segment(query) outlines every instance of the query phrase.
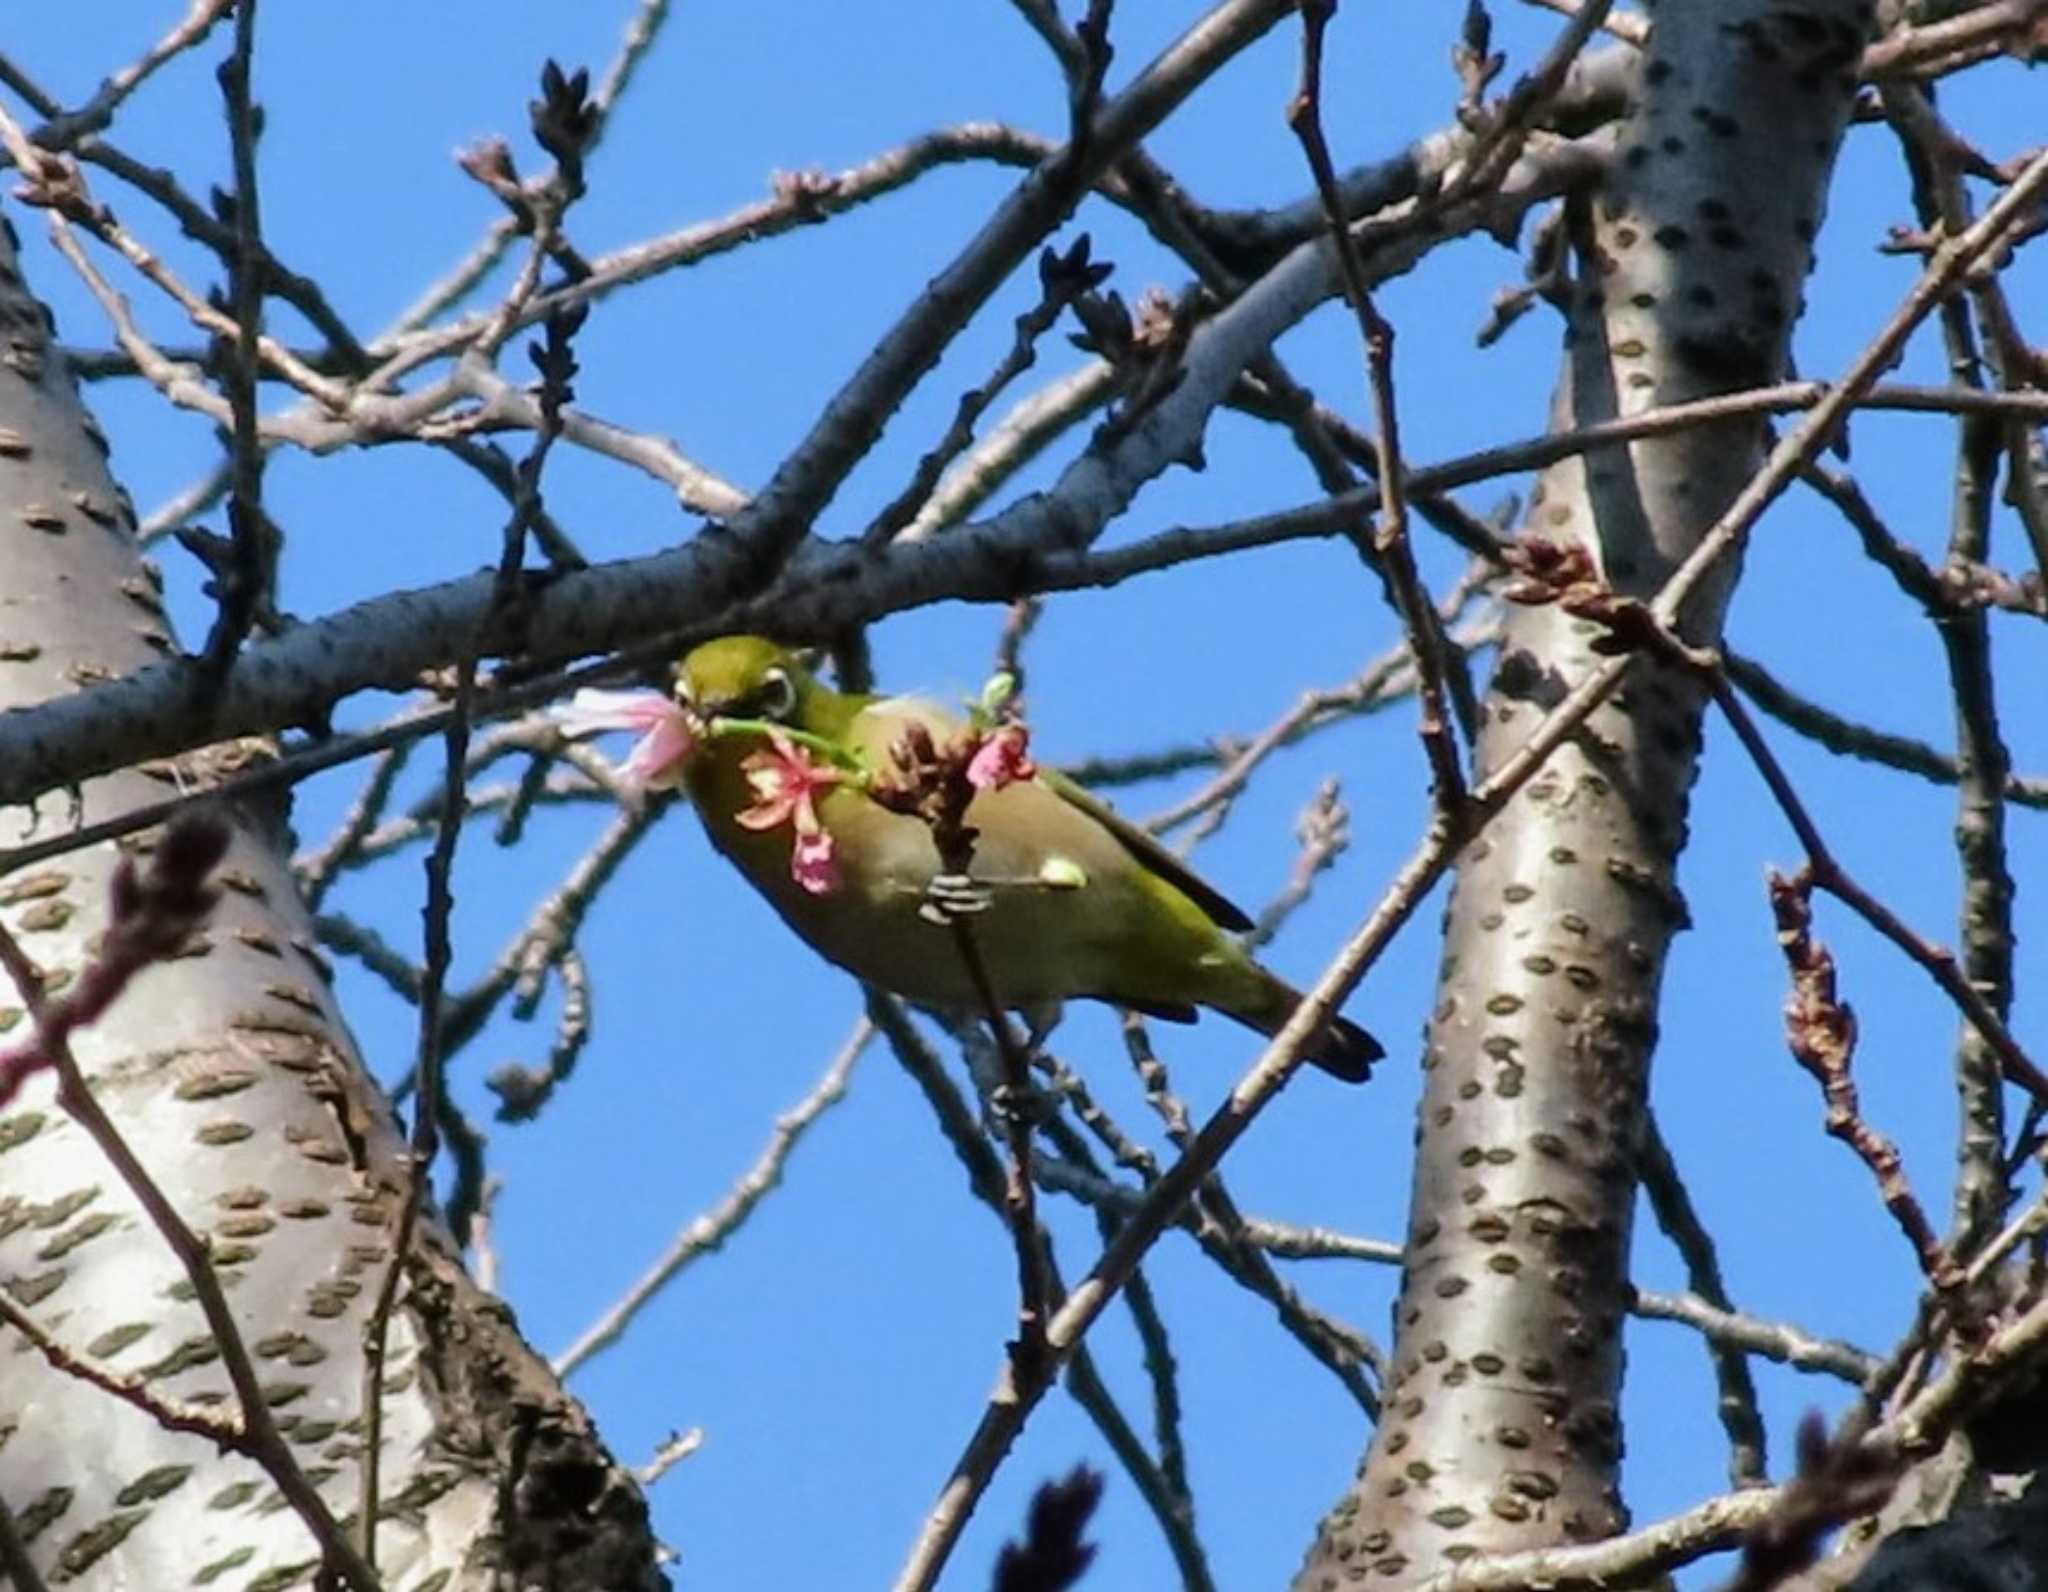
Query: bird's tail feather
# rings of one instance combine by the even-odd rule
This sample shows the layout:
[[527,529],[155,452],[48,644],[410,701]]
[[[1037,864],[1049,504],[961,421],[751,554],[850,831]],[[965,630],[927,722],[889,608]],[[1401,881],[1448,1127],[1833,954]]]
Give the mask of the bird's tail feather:
[[[1304,1057],[1319,1068],[1346,1082],[1365,1082],[1369,1077],[1372,1064],[1385,1056],[1384,1048],[1372,1034],[1340,1014],[1333,1013],[1305,1047]],[[1260,989],[1257,1003],[1223,1009],[1232,1017],[1270,1038],[1279,1032],[1301,1004],[1303,996],[1291,986],[1260,968]]]

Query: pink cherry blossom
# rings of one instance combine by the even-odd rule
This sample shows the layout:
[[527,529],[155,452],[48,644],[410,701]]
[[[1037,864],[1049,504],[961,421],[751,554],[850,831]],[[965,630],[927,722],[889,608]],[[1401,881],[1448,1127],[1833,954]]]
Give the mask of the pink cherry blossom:
[[769,749],[751,755],[739,765],[758,798],[753,806],[735,815],[735,821],[745,828],[760,831],[790,823],[795,831],[791,861],[791,876],[800,887],[812,894],[825,894],[838,887],[839,879],[832,836],[822,826],[815,808],[816,796],[845,779],[842,769],[813,761],[803,749],[778,731],[769,731]]
[[810,894],[826,894],[838,889],[840,878],[832,836],[821,829],[818,833],[807,835],[799,832],[792,849],[791,876],[799,886]]
[[967,764],[966,777],[970,785],[979,790],[994,790],[1035,777],[1036,770],[1028,756],[1028,731],[1022,724],[1011,723],[1002,725],[987,733]]
[[575,738],[615,730],[635,731],[640,737],[625,760],[616,766],[621,782],[633,792],[676,788],[681,782],[683,767],[694,751],[697,739],[687,712],[669,696],[653,690],[613,691],[586,688],[578,691],[568,705],[556,708],[553,715],[563,734]]

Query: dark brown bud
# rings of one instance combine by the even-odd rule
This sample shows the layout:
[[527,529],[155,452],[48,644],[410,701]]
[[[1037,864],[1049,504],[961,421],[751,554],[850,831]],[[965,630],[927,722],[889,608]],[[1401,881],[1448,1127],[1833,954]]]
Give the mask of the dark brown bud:
[[225,855],[231,840],[231,831],[225,816],[215,807],[197,806],[184,810],[168,824],[152,859],[152,886],[191,889],[202,883]]

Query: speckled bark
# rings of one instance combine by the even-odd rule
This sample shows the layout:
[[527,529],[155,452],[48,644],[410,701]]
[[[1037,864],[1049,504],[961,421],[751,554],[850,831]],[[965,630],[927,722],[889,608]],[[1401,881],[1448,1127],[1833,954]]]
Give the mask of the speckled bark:
[[[1326,1519],[1297,1587],[1406,1586],[1473,1554],[1608,1536],[1625,1522],[1619,1494],[1621,1348],[1637,1143],[1666,949],[1686,914],[1675,880],[1700,732],[1701,700],[1692,684],[1638,663],[1626,686],[1555,756],[1463,860],[1447,915],[1439,994],[1428,1036],[1408,1248],[1385,1411],[1355,1485]],[[1609,181],[1577,218],[1578,274],[1553,425],[1571,427],[1779,378],[1870,16],[1866,0],[1667,0],[1652,11],[1655,28]],[[1531,497],[1527,533],[1589,545],[1617,589],[1654,592],[1757,465],[1762,433],[1745,423],[1615,448],[1552,467]],[[1485,773],[1517,748],[1548,706],[1593,665],[1590,628],[1552,608],[1513,612],[1486,703],[1477,761]],[[1687,616],[1695,637],[1715,637],[1732,571]]]
[[[223,903],[189,956],[149,971],[74,1047],[102,1103],[191,1226],[206,1236],[288,1438],[338,1517],[353,1515],[360,1482],[362,1329],[389,1256],[404,1148],[335,1008],[270,824],[247,812],[222,873]],[[392,1588],[658,1587],[643,1505],[582,1414],[520,1340],[506,1310],[469,1283],[440,1229],[428,1223],[394,1325],[383,1410],[380,1563]],[[0,1490],[47,1581],[92,1588],[309,1585],[316,1560],[308,1533],[256,1466],[174,1433],[69,1375],[0,1327]],[[0,706],[34,702],[142,668],[171,647],[159,600],[133,542],[130,509],[108,472],[104,445],[51,347],[46,313],[18,277],[13,236],[0,221]],[[226,1399],[227,1380],[179,1265],[88,1138],[55,1107],[46,1075],[0,1112],[0,1286],[64,1342],[181,1400]],[[0,880],[0,914],[36,961],[62,979],[76,972],[100,928],[115,849],[103,845]],[[123,810],[266,751],[253,742],[180,765],[128,770],[0,812],[0,844]],[[19,1036],[25,1019],[12,987],[0,979],[0,1026]]]

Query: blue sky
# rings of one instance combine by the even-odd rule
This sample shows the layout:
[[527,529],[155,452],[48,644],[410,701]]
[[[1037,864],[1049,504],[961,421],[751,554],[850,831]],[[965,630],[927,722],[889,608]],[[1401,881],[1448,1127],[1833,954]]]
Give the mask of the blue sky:
[[[890,1577],[979,1412],[1012,1317],[1011,1252],[892,1059],[876,1050],[741,1237],[691,1272],[573,1382],[622,1458],[641,1463],[670,1429],[702,1425],[708,1442],[654,1491],[658,1531],[681,1551],[680,1585],[759,1585],[764,1547],[784,1577],[870,1587]],[[598,1029],[576,1077],[536,1125],[490,1126],[503,1290],[536,1345],[561,1349],[755,1156],[775,1117],[808,1089],[859,1010],[854,985],[798,946],[677,813],[640,849],[586,927]],[[1819,1101],[1781,1042],[1782,973],[1760,880],[1798,855],[1754,772],[1712,725],[1682,877],[1696,925],[1673,954],[1653,1099],[1742,1307],[1882,1351],[1909,1320],[1911,1265],[1858,1164],[1819,1133]],[[542,58],[603,68],[627,5],[363,0],[263,11],[264,211],[273,248],[321,281],[359,333],[378,330],[489,225],[493,204],[450,160],[458,146],[499,133],[537,170],[524,115]],[[725,212],[765,193],[771,171],[847,166],[935,125],[994,118],[1057,135],[1065,98],[1049,57],[1007,6],[944,1],[703,0],[680,8],[605,140],[571,231],[590,254]],[[741,486],[758,486],[870,345],[1015,179],[962,166],[860,211],[614,297],[580,335],[579,402],[616,423],[658,432]],[[1338,683],[1399,637],[1374,583],[1339,545],[1295,545],[1052,602],[1029,657],[1037,750],[1056,761],[1256,731],[1308,686]],[[1367,1431],[1341,1390],[1179,1236],[1148,1264],[1179,1353],[1198,1517],[1221,1586],[1275,1585],[1349,1478]],[[1794,494],[1763,522],[1730,621],[1730,642],[1822,702],[1945,747],[1952,738],[1938,640],[1815,500]],[[1349,1007],[1387,1040],[1394,1059],[1365,1092],[1300,1078],[1227,1163],[1246,1211],[1386,1238],[1403,1229],[1418,1042],[1436,965],[1435,907],[1421,912]],[[282,600],[303,618],[493,560],[504,510],[459,465],[389,447],[320,460],[281,454],[267,490],[290,539]],[[1407,706],[1277,756],[1197,862],[1254,909],[1286,878],[1292,818],[1328,773],[1342,779],[1354,844],[1270,953],[1304,980],[1366,912],[1421,830],[1427,777]],[[1471,335],[1520,262],[1483,238],[1450,246],[1387,291],[1408,457],[1422,463],[1541,430],[1557,356],[1554,320],[1539,311],[1485,352]],[[1912,967],[1827,906],[1819,918],[1863,1025],[1858,1075],[1871,1118],[1899,1139],[1922,1199],[1946,1213],[1954,1016]],[[1952,938],[1957,894],[1948,791],[1825,755],[1773,726],[1766,729],[1846,866],[1928,936]],[[1457,88],[1445,62],[1460,8],[1353,3],[1332,31],[1327,124],[1340,163],[1381,156],[1448,119]],[[1916,269],[1873,246],[1911,211],[1889,132],[1851,134],[1796,349],[1803,375],[1831,375],[1871,336]],[[1147,146],[1210,204],[1290,201],[1305,179],[1284,119],[1297,35],[1285,27],[1233,65]],[[1705,1354],[1683,1328],[1631,1323],[1627,1489],[1643,1520],[1723,1486],[1726,1461]],[[1111,540],[1308,500],[1317,490],[1303,463],[1251,421],[1223,416],[1202,473],[1176,470],[1147,488]],[[458,860],[458,973],[478,970],[606,818],[588,807],[544,815],[514,852],[474,831]],[[1028,275],[1004,290],[907,404],[818,530],[850,535],[895,491],[1036,294]],[[99,0],[92,12],[32,7],[9,24],[9,55],[72,104],[184,11],[169,0]],[[649,552],[695,531],[659,485],[563,447],[548,473],[548,503],[593,559]],[[1945,538],[1952,433],[1924,419],[1859,419],[1851,467],[1906,540],[1934,555]],[[228,169],[211,77],[226,31],[136,95],[109,136],[203,189]],[[212,463],[208,428],[131,389],[93,389],[116,465],[145,512]],[[1001,611],[954,606],[895,617],[873,633],[884,683],[965,692],[984,676]],[[1103,1449],[1085,1417],[1057,1395],[1038,1413],[969,1531],[948,1585],[974,1587],[1035,1482]],[[1948,90],[1943,108],[2001,158],[2039,138],[2038,83],[2001,66]],[[2015,767],[2048,770],[2042,627],[1994,622]],[[1363,424],[1361,362],[1349,319],[1325,308],[1280,345],[1298,377]],[[1095,1585],[1164,1586],[1172,1567],[1129,1483],[1112,1469]],[[1196,1111],[1210,1108],[1255,1052],[1250,1036],[1215,1020],[1154,1035]],[[1056,1043],[1129,1127],[1149,1124],[1107,1013],[1075,1011]],[[1324,1261],[1285,1269],[1316,1304],[1383,1336],[1394,1279],[1388,1270]],[[1080,218],[1126,297],[1185,276],[1117,212],[1091,205]],[[349,882],[334,903],[415,945],[419,878],[411,860]],[[412,1017],[366,975],[342,974],[365,1051],[388,1076],[412,1054]],[[486,1070],[544,1052],[558,991],[533,1024],[494,1027],[460,1061],[457,1094],[487,1123]],[[1113,88],[1199,11],[1194,4],[1147,0],[1118,8]],[[1757,1363],[1780,1474],[1802,1409],[1841,1407],[1841,1387]],[[10,206],[67,339],[103,344],[102,317],[40,245],[41,221]],[[1150,1402],[1126,1317],[1113,1310],[1091,1341],[1128,1414],[1146,1426]],[[2042,820],[2014,813],[2021,946],[2041,942]],[[143,201],[93,177],[127,222],[201,284],[208,268]],[[1512,69],[1527,64],[1557,19],[1517,8],[1497,18]],[[1070,1276],[1096,1252],[1092,1219],[1055,1201],[1050,1216]],[[1645,1213],[1636,1244],[1641,1285],[1681,1287],[1679,1267]],[[303,792],[301,835],[319,839],[352,789],[345,774]],[[189,336],[149,288],[115,273],[148,325],[173,343]],[[205,632],[192,571],[169,553],[188,643]],[[1902,375],[1941,380],[1940,349],[1923,334]],[[1190,781],[1121,793],[1134,813],[1166,806]],[[1424,538],[1423,568],[1441,587],[1461,561]],[[2043,302],[2039,258],[2017,269],[2017,303]],[[2014,525],[2001,517],[1998,561],[2024,565]],[[1080,358],[1052,337],[1034,378]],[[2020,1038],[2040,1035],[2038,997],[2021,996]],[[1523,481],[1465,494],[1483,512]],[[344,717],[366,723],[392,704],[361,700]]]

